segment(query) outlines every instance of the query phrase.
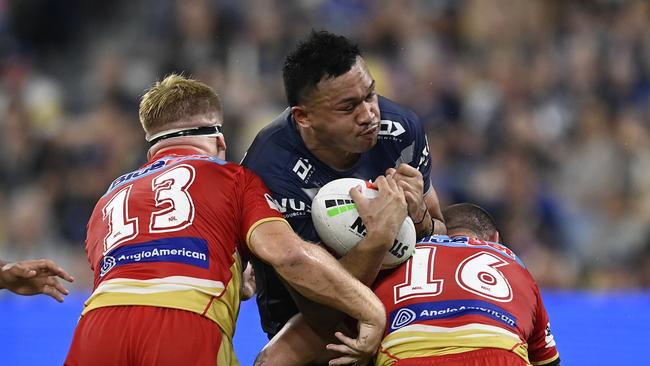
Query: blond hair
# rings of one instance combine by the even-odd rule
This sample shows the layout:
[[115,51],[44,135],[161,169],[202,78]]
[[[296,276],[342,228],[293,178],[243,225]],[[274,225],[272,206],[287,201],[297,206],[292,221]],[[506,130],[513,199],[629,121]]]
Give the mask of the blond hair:
[[212,88],[201,82],[175,74],[170,74],[161,81],[157,82],[145,92],[141,99],[139,110],[139,116],[142,126],[146,133],[162,130],[167,126],[191,117],[211,113],[217,113],[221,118],[222,110],[220,99]]

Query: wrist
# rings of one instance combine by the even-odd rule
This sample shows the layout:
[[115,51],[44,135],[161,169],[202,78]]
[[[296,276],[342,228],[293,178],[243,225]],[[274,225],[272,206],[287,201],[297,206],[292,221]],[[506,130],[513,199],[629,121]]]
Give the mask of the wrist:
[[428,210],[425,210],[424,216],[420,222],[414,222],[416,232],[418,239],[428,236],[432,235],[434,231],[434,221],[433,217],[429,214]]
[[377,229],[378,230],[368,231],[364,238],[358,247],[362,250],[369,252],[373,252],[378,251],[378,252],[385,253],[393,244],[396,234],[396,232],[393,236],[390,232]]
[[416,221],[417,218],[416,217],[412,217],[413,221],[414,221],[414,225],[419,225],[423,223],[428,213],[428,210],[426,206],[425,205],[420,218],[420,219]]
[[379,299],[375,297],[375,298],[366,305],[367,312],[365,313],[369,316],[359,320],[368,325],[376,327],[380,329],[384,329],[386,321],[386,315],[385,308]]

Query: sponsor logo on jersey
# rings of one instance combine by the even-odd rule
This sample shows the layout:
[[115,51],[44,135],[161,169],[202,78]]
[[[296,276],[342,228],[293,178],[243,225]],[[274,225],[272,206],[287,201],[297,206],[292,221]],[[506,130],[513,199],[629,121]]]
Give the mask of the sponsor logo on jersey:
[[470,247],[474,247],[483,249],[487,249],[500,254],[507,258],[514,260],[525,268],[523,261],[509,248],[499,243],[486,241],[476,238],[472,238],[463,236],[451,237],[444,235],[434,235],[421,239],[417,244],[433,244],[446,246],[461,247],[465,246]]
[[313,173],[314,169],[312,164],[310,163],[308,159],[303,158],[299,158],[296,162],[292,170],[299,178],[305,182],[307,182]]
[[164,167],[167,162],[163,160],[159,160],[141,169],[123,175],[114,180],[111,184],[109,188],[107,193],[111,191],[117,187],[125,183],[133,180],[140,177],[147,175]]
[[391,329],[395,330],[403,327],[411,323],[416,320],[417,316],[415,312],[410,309],[406,308],[400,308],[397,312],[393,318],[391,325]]
[[[390,330],[391,332],[414,322],[451,318],[470,314],[481,315],[500,322],[510,327],[517,327],[517,320],[515,316],[498,306],[482,300],[450,300],[452,301],[430,302],[426,302],[409,305],[391,312],[390,317]],[[403,318],[406,310],[407,310],[415,316],[407,322],[398,320],[399,316]]]
[[107,194],[116,188],[136,179],[153,173],[166,166],[169,166],[183,161],[192,160],[199,160],[210,161],[224,166],[227,162],[213,156],[205,155],[187,155],[185,156],[172,156],[164,157],[143,168],[123,175],[113,181],[106,193]]
[[275,209],[284,215],[285,219],[286,218],[302,215],[310,214],[310,207],[304,202],[298,199],[292,198],[282,198],[278,200],[274,198],[267,194],[264,195],[270,207]]
[[100,272],[100,277],[102,277],[116,265],[116,261],[114,257],[109,255],[108,255],[103,258],[103,259],[101,263]]
[[401,135],[406,131],[400,122],[395,121],[387,120],[380,120],[380,127],[379,136],[389,136],[396,137]]
[[267,193],[265,193],[264,196],[270,208],[280,212],[282,213],[282,210],[278,202],[272,197]]
[[102,277],[115,267],[135,263],[160,262],[169,262],[186,264],[207,269],[209,268],[209,259],[207,241],[201,238],[185,237],[176,237],[172,238],[161,239],[143,243],[119,247],[104,256],[100,264],[100,277]]

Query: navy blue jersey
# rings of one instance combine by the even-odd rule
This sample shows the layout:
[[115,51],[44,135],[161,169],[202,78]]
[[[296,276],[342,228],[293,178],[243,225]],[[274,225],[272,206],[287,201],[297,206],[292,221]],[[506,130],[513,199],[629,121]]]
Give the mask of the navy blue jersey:
[[[316,242],[320,241],[311,219],[310,207],[313,198],[320,187],[333,180],[348,177],[373,180],[390,168],[406,163],[419,169],[424,178],[424,193],[430,189],[430,178],[431,163],[425,133],[418,117],[411,111],[381,96],[379,102],[381,125],[376,145],[368,151],[362,154],[358,162],[348,171],[338,171],[331,168],[314,156],[305,146],[288,109],[278,116],[274,121],[259,132],[243,159],[242,164],[260,176],[271,192],[286,219],[297,233],[305,240]],[[259,260],[253,259],[257,285],[257,299],[263,329],[271,337],[280,330],[287,320],[298,312],[294,302],[272,268]]]

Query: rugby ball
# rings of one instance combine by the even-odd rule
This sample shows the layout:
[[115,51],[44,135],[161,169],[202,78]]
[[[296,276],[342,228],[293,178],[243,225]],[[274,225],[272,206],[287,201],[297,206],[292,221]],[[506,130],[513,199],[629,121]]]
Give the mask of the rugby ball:
[[[356,246],[366,233],[366,228],[357,210],[356,205],[349,194],[350,189],[357,186],[361,186],[361,193],[368,198],[374,198],[378,196],[378,191],[372,183],[356,178],[341,178],[328,183],[321,188],[312,201],[311,212],[313,222],[316,230],[322,241],[338,255],[343,256],[351,249]],[[392,247],[387,253],[382,264],[382,268],[392,268],[407,260],[413,253],[416,241],[416,234],[415,227],[411,219],[407,216],[396,238]]]

